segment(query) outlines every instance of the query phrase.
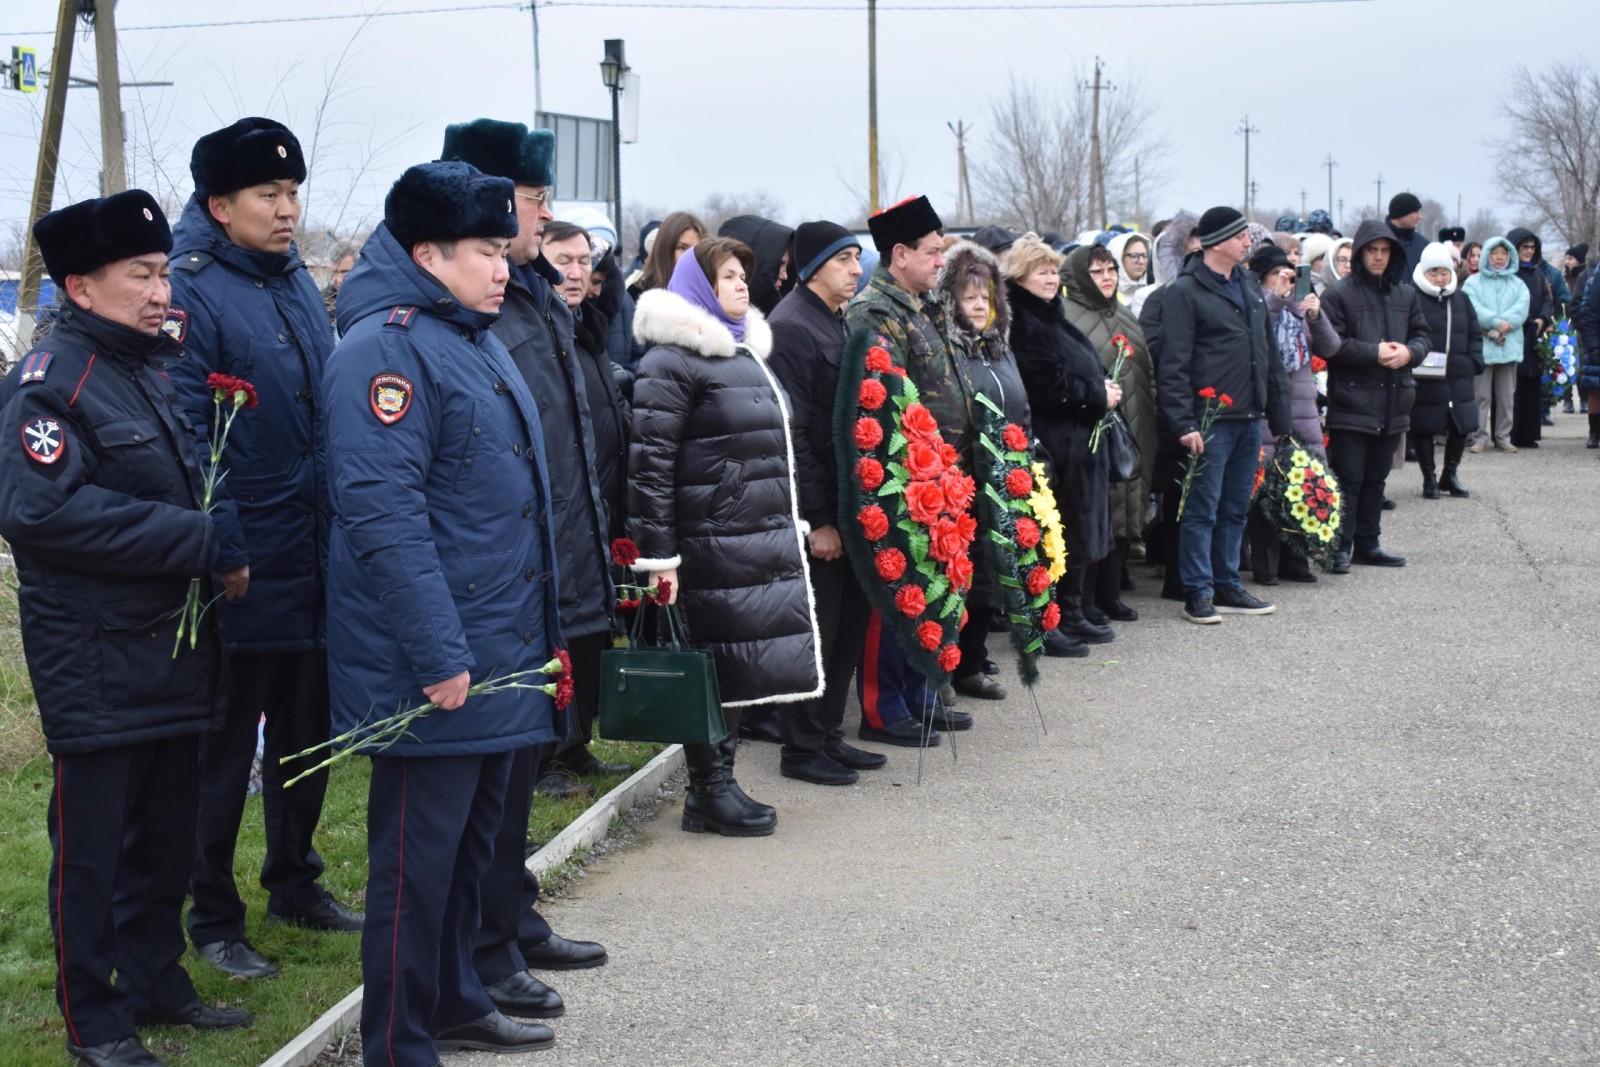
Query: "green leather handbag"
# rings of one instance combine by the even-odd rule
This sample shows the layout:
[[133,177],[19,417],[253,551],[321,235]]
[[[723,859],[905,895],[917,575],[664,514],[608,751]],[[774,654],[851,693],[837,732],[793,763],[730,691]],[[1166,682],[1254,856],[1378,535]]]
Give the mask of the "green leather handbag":
[[645,617],[652,609],[642,605],[636,612],[628,646],[602,651],[598,727],[599,736],[613,740],[715,745],[727,736],[712,652],[691,648],[682,614],[677,604],[655,608],[666,635],[653,645],[645,643]]

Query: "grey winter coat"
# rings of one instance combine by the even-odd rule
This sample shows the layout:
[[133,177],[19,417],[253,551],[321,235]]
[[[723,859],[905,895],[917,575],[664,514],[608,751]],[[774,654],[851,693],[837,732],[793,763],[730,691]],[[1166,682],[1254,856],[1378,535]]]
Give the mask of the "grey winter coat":
[[787,404],[766,363],[773,342],[770,328],[753,306],[746,315],[744,341],[738,344],[724,324],[668,290],[650,290],[640,296],[635,315],[635,337],[647,347],[636,377],[629,469],[630,529],[641,553],[637,571],[678,570],[681,604],[693,643],[713,652],[724,707],[796,701],[819,696],[823,690],[821,656],[808,573],[804,525],[799,517]]
[[[1326,459],[1322,443],[1322,426],[1317,402],[1318,390],[1311,364],[1308,358],[1303,365],[1292,371],[1286,369],[1292,414],[1293,436],[1320,458]],[[1326,314],[1321,314],[1314,320],[1308,319],[1300,304],[1290,299],[1281,298],[1263,289],[1271,323],[1275,330],[1280,314],[1290,314],[1305,321],[1312,355],[1328,359],[1341,343]],[[1261,428],[1262,444],[1271,446],[1276,438],[1264,419]]]

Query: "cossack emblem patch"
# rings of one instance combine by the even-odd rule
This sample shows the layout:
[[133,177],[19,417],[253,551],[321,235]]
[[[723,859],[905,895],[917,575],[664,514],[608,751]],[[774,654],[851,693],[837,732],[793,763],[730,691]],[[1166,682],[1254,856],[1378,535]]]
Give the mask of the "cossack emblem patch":
[[28,421],[22,428],[22,439],[28,458],[44,465],[53,465],[63,457],[66,451],[64,434],[58,421],[53,418],[40,416]]
[[374,375],[370,384],[370,400],[372,411],[381,422],[387,425],[396,423],[408,412],[414,390],[412,383],[403,376],[390,372]]

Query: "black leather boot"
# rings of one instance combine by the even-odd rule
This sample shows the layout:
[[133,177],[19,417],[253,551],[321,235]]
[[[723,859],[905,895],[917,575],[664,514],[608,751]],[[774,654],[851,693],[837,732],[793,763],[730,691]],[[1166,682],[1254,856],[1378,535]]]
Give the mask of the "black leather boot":
[[[1139,613],[1121,601],[1122,581],[1130,541],[1125,538],[1115,538],[1112,552],[1095,567],[1093,593],[1096,606],[1107,620],[1124,622],[1137,620]],[[1099,619],[1090,617],[1092,622],[1104,628],[1106,624]]]
[[1064,635],[1075,638],[1087,644],[1102,644],[1109,643],[1115,639],[1115,633],[1111,628],[1098,626],[1088,620],[1083,614],[1081,600],[1076,597],[1065,597],[1060,600],[1062,608],[1062,615],[1059,628]]
[[1423,469],[1423,477],[1422,498],[1434,500],[1440,499],[1440,487],[1433,470]]
[[1446,443],[1442,476],[1438,486],[1454,498],[1466,498],[1471,495],[1460,481],[1457,473],[1466,445],[1466,438],[1453,436]]
[[1446,466],[1443,470],[1438,486],[1453,497],[1466,498],[1470,496],[1469,492],[1459,479],[1457,475],[1457,468],[1453,466]]
[[731,789],[731,762],[724,759],[720,745],[684,745],[689,778],[681,822],[684,831],[701,833],[708,832],[729,836],[766,836],[775,832],[776,816],[764,817],[747,806]]
[[774,807],[754,801],[742,789],[732,775],[738,740],[737,732],[733,732],[718,745],[729,774],[729,786],[734,795],[744,804],[762,817],[776,819],[777,812]]

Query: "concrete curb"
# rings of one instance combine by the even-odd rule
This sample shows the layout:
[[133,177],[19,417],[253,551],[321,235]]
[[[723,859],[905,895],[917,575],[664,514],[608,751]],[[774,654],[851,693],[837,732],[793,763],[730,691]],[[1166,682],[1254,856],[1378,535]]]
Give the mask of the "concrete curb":
[[[644,797],[652,794],[684,764],[682,746],[672,744],[643,767],[599,799],[526,862],[529,869],[539,877],[568,862],[576,851],[604,839],[608,834],[612,820],[633,807]],[[309,1067],[326,1048],[357,1027],[362,1003],[362,987],[357,987],[282,1048],[262,1063],[260,1067]]]

